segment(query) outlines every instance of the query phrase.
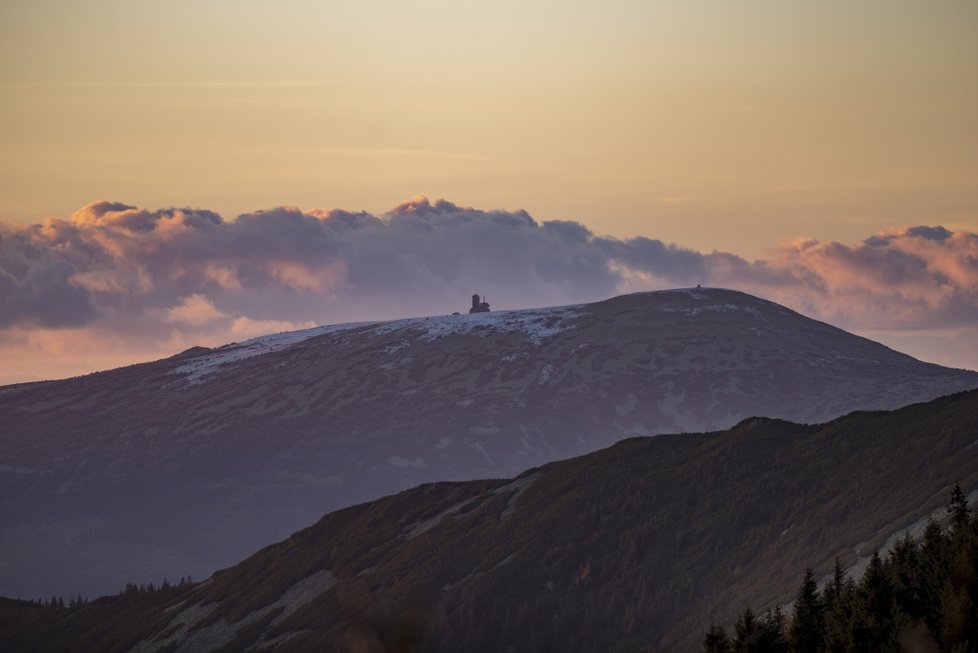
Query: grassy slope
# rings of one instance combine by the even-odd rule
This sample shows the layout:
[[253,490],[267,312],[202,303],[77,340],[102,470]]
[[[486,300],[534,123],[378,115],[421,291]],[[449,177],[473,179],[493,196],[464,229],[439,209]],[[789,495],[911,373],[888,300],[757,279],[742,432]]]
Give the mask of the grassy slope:
[[[179,601],[219,603],[211,618],[232,622],[276,600],[294,583],[323,568],[331,571],[339,583],[277,626],[265,629],[266,639],[291,631],[308,631],[281,644],[278,650],[313,651],[345,645],[385,645],[389,651],[407,646],[424,630],[424,649],[482,651],[521,650],[692,650],[711,619],[729,623],[748,601],[757,610],[790,600],[797,584],[796,570],[808,566],[827,573],[835,556],[854,562],[857,544],[867,554],[891,533],[944,502],[948,487],[957,480],[968,490],[978,485],[978,392],[969,392],[887,413],[856,413],[817,427],[763,419],[748,420],[727,432],[630,439],[597,453],[540,467],[541,474],[518,499],[516,511],[504,516],[513,492],[492,493],[509,481],[431,484],[335,513],[179,596],[108,597],[67,615],[45,618],[44,626],[6,626],[0,641],[16,641],[23,650],[123,650],[143,636],[165,630],[170,614],[162,609]],[[430,530],[408,541],[402,536],[411,526],[466,501],[471,501]],[[254,627],[237,642],[256,641],[263,629]]]

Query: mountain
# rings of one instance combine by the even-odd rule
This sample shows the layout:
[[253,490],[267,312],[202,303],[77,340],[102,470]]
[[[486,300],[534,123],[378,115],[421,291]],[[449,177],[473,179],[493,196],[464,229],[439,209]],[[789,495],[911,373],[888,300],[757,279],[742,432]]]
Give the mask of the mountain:
[[80,608],[42,611],[35,605],[0,606],[0,639],[19,651],[323,651],[695,651],[710,622],[731,623],[747,603],[757,612],[794,599],[799,569],[813,567],[817,576],[831,574],[836,557],[855,574],[878,551],[900,540],[905,529],[920,533],[930,516],[940,516],[955,481],[978,497],[978,390],[886,412],[858,412],[818,426],[761,418],[746,419],[728,431],[628,439],[601,451],[531,469],[513,479],[427,484],[398,494],[331,513],[312,526],[197,585],[102,598]]
[[127,582],[148,582],[190,574],[198,578],[304,526],[328,511],[432,481],[511,476],[533,466],[597,450],[628,436],[725,428],[752,414],[815,423],[855,410],[889,409],[978,386],[978,373],[930,365],[756,297],[721,289],[690,289],[628,295],[586,305],[333,326],[273,335],[214,349],[194,348],[172,358],[61,381],[21,384],[0,389],[0,596],[31,598],[55,593],[92,595],[117,591]]

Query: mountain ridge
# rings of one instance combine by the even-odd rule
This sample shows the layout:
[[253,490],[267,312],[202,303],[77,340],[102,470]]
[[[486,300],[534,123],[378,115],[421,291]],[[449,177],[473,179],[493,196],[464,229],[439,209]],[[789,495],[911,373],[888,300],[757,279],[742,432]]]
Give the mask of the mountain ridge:
[[106,597],[31,630],[30,626],[9,626],[10,641],[23,642],[22,650],[57,650],[62,641],[76,642],[79,650],[196,651],[259,649],[276,651],[395,650],[398,642],[416,645],[414,650],[521,651],[543,650],[694,651],[709,622],[731,623],[747,602],[758,612],[792,600],[799,568],[812,567],[817,575],[830,573],[835,557],[851,568],[905,529],[944,505],[950,487],[957,482],[973,494],[978,488],[978,391],[969,391],[887,412],[855,412],[819,426],[764,419],[746,420],[730,431],[629,438],[596,452],[530,469],[514,478],[425,484],[378,500],[344,508],[193,587],[149,595]]
[[[126,583],[189,575],[200,577],[312,521],[325,512],[429,481],[511,476],[527,468],[592,451],[628,436],[725,428],[752,414],[804,422],[821,422],[856,409],[887,409],[978,386],[978,374],[928,364],[772,303],[735,291],[696,288],[621,296],[593,304],[326,326],[279,334],[77,378],[0,388],[0,420],[5,448],[0,457],[0,516],[8,526],[0,535],[0,593],[16,596],[111,592]],[[198,533],[191,542],[178,534]]]

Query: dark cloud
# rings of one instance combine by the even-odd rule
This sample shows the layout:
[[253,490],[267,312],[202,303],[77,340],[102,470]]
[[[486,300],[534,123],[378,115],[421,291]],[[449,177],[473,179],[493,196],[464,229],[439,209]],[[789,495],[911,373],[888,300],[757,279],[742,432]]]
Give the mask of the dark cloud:
[[891,243],[894,238],[903,237],[916,237],[939,242],[943,242],[954,235],[952,232],[940,226],[916,226],[912,227],[908,227],[899,232],[890,232],[869,237],[863,243],[874,247],[885,246]]
[[34,325],[50,327],[72,327],[86,324],[97,318],[89,291],[70,283],[76,271],[73,266],[62,261],[53,261],[35,264],[20,280],[0,267],[0,328],[16,324],[30,326]]
[[[694,251],[645,237],[637,237],[623,241],[605,238],[596,239],[598,247],[604,252],[609,260],[616,261],[630,269],[647,273],[668,281],[683,283],[708,281],[710,257]],[[723,255],[740,264],[747,264],[741,258],[731,255]]]

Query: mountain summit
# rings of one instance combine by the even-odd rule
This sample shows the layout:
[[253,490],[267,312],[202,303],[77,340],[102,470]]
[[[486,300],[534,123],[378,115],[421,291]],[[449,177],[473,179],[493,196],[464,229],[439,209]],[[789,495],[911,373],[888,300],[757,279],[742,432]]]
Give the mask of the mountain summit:
[[978,386],[978,373],[930,365],[764,300],[728,289],[687,289],[627,295],[592,304],[328,326],[258,338],[213,349],[196,348],[169,359],[61,381],[0,387],[0,426],[4,448],[0,466],[0,595],[33,597],[54,592],[92,594],[117,590],[126,583],[206,574],[317,519],[322,513],[430,481],[509,476],[539,464],[596,450],[628,436],[726,428],[753,414],[802,422],[824,421],[852,411],[889,409]]

